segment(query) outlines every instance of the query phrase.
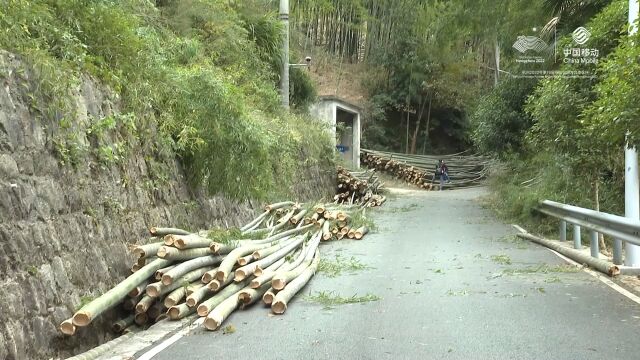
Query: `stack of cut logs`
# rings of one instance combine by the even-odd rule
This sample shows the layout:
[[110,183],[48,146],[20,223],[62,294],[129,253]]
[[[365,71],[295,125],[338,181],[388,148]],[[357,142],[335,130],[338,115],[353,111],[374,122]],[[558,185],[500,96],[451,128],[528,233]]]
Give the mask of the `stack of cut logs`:
[[334,199],[335,203],[352,205],[356,204],[362,207],[369,207],[380,206],[386,201],[386,197],[380,194],[383,184],[378,177],[373,169],[365,171],[357,172],[350,171],[339,166],[337,173],[337,190]]
[[203,324],[209,330],[216,330],[232,312],[263,300],[276,315],[284,313],[289,302],[313,276],[318,267],[320,242],[335,239],[362,239],[368,231],[363,209],[359,207],[333,204],[309,206],[292,202],[283,202],[266,206],[263,213],[240,229],[214,230],[194,233],[174,228],[153,228],[149,230],[153,237],[150,243],[133,247],[132,251],[138,258],[131,269],[134,273],[102,295],[85,305],[70,318],[61,323],[60,329],[64,334],[73,335],[79,327],[85,327],[104,312],[116,306],[120,306],[130,314],[113,324],[113,329],[118,332],[166,319],[177,320],[194,313],[205,318]]
[[361,163],[369,168],[388,173],[408,183],[426,189],[436,189],[440,181],[434,177],[436,165],[441,158],[447,164],[450,183],[446,184],[445,188],[460,188],[478,186],[487,177],[487,171],[490,161],[487,157],[462,153],[438,156],[432,155],[413,155],[361,149]]

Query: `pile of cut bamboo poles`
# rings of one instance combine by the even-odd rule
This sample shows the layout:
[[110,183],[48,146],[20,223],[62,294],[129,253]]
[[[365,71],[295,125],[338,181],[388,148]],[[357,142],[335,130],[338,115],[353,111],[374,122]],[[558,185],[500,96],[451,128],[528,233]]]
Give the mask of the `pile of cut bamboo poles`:
[[361,239],[368,233],[363,209],[354,205],[322,204],[311,206],[289,202],[266,205],[263,213],[240,229],[213,230],[194,233],[177,228],[151,228],[152,242],[131,248],[137,259],[132,268],[132,274],[102,295],[82,307],[71,318],[61,322],[60,331],[71,336],[81,327],[85,327],[107,310],[119,306],[128,314],[113,324],[113,331],[120,332],[167,319],[178,320],[194,313],[206,318],[203,323],[208,330],[216,330],[232,312],[262,301],[276,314],[284,314],[291,299],[305,286],[317,269],[319,261],[319,244],[323,241],[346,238]]
[[363,207],[381,206],[386,201],[386,197],[380,193],[384,184],[380,180],[373,169],[364,171],[356,172],[350,171],[339,166],[337,173],[337,190],[333,200],[337,203],[353,205],[357,204]]
[[445,188],[462,188],[479,186],[487,176],[490,159],[483,156],[462,153],[438,156],[434,155],[413,155],[361,149],[361,163],[369,168],[388,173],[408,183],[426,189],[436,189],[439,185],[439,179],[434,179],[435,170],[438,160],[444,160],[447,165],[450,182],[446,184]]

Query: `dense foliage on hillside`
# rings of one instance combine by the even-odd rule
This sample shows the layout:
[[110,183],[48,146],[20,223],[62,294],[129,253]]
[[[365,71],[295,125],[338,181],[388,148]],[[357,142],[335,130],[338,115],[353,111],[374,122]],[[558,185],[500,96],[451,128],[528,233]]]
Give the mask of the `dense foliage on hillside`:
[[[365,85],[369,92],[363,139],[364,146],[412,153],[453,150],[474,145],[478,151],[494,155],[505,162],[505,170],[498,179],[501,209],[509,216],[529,218],[538,199],[549,198],[618,213],[622,212],[623,174],[623,150],[626,140],[640,146],[640,101],[639,97],[638,35],[627,37],[628,0],[563,0],[525,1],[466,0],[458,1],[432,0],[307,0],[295,2],[295,29],[306,35],[305,42],[320,47],[344,61],[362,63],[368,70]],[[516,42],[536,39],[543,41],[544,48],[519,53],[516,49]],[[571,34],[579,27],[585,27],[590,34],[583,44],[575,41]],[[586,50],[598,63],[578,63]],[[590,75],[578,77],[565,74],[584,70]],[[525,76],[533,70],[537,76]],[[532,66],[527,57],[536,61]]]
[[[202,184],[213,194],[220,192],[240,198],[266,198],[288,191],[288,185],[295,180],[301,168],[318,161],[331,161],[333,154],[328,136],[322,125],[303,114],[315,94],[305,73],[297,72],[292,77],[294,91],[291,101],[296,108],[291,115],[281,110],[277,91],[282,31],[277,18],[277,5],[270,1],[180,0],[121,0],[105,1],[69,0],[8,0],[0,9],[0,48],[18,54],[33,67],[40,86],[31,92],[34,111],[44,126],[60,130],[52,145],[62,162],[71,166],[82,166],[78,160],[80,154],[88,151],[82,138],[91,137],[91,131],[79,134],[73,123],[77,114],[69,113],[70,92],[87,73],[120,94],[122,113],[106,119],[91,119],[87,129],[105,128],[110,131],[128,132],[134,137],[143,137],[150,126],[159,127],[164,135],[158,142],[158,154],[171,149],[179,154],[186,171],[196,184]],[[105,162],[115,162],[136,146],[125,142],[117,144],[103,144],[96,154]]]
[[[573,6],[567,14],[559,13],[551,22],[561,19],[557,26],[558,49],[579,47],[572,38],[572,31],[578,26],[584,26],[591,34],[584,47],[600,51],[598,65],[559,64],[547,69],[561,71],[587,69],[594,72],[593,76],[580,78],[560,77],[527,80],[516,78],[503,79],[498,86],[480,100],[471,118],[473,126],[473,139],[478,148],[507,161],[507,169],[497,181],[503,211],[507,215],[527,219],[538,200],[546,198],[620,214],[623,213],[625,134],[629,131],[628,141],[639,146],[640,126],[640,100],[637,94],[639,76],[637,36],[629,37],[627,31],[628,2],[623,0],[609,1],[565,2]],[[562,19],[570,19],[570,26],[563,26]],[[506,86],[512,90],[503,91]]]

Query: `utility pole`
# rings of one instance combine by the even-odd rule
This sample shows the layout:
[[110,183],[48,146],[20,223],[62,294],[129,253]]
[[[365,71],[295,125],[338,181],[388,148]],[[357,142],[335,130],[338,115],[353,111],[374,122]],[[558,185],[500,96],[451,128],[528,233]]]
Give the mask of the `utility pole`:
[[[636,220],[640,219],[640,185],[638,167],[638,156],[636,148],[627,144],[625,151],[625,217]],[[640,266],[640,247],[627,242],[625,245],[625,265],[635,267]],[[639,5],[638,0],[629,0],[629,36],[635,34],[638,30],[635,23],[638,18]]]
[[279,16],[283,26],[283,35],[282,58],[282,64],[280,86],[282,102],[282,106],[287,110],[289,110],[289,0],[280,0],[280,7]]

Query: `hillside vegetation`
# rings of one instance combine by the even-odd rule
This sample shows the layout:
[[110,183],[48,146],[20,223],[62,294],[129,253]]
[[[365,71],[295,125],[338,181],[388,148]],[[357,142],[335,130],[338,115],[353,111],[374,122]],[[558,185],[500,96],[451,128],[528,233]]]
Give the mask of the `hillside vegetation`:
[[[33,111],[41,125],[56,135],[51,144],[61,163],[71,167],[86,166],[79,160],[90,151],[101,164],[110,165],[117,164],[137,147],[136,140],[148,135],[147,129],[158,127],[161,132],[154,149],[158,156],[177,154],[194,185],[203,186],[212,194],[221,192],[240,199],[251,198],[265,199],[288,195],[289,184],[295,182],[301,168],[319,163],[332,163],[334,154],[328,134],[321,124],[305,116],[305,109],[316,96],[306,73],[296,71],[292,76],[292,103],[295,107],[290,114],[281,109],[277,89],[280,60],[281,28],[277,20],[277,5],[270,1],[170,0],[147,1],[143,0],[93,1],[81,0],[8,0],[0,10],[0,48],[17,54],[34,69],[39,86],[28,91]],[[90,119],[79,125],[78,114],[72,114],[69,93],[75,89],[84,75],[94,77],[118,94],[120,112],[104,119]],[[104,131],[121,134],[118,142],[102,141]]]

